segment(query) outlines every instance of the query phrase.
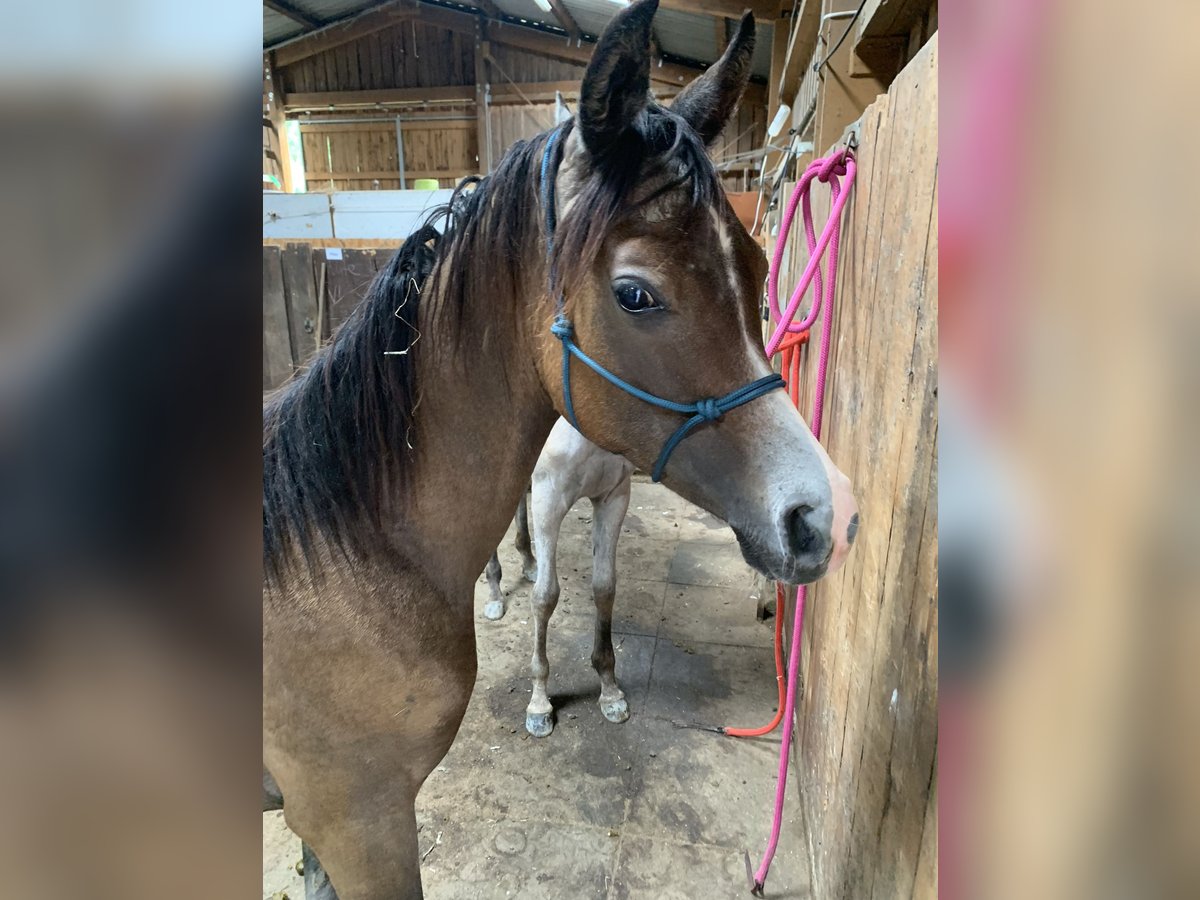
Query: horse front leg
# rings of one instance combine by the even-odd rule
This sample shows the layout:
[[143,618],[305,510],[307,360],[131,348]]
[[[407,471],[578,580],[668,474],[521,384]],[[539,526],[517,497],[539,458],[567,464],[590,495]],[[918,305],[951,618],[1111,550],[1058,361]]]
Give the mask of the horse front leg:
[[615,676],[615,658],[611,631],[616,581],[616,554],[620,529],[626,514],[630,498],[630,480],[627,476],[620,485],[599,501],[593,500],[593,571],[592,584],[596,615],[592,664],[601,679],[600,708],[605,718],[614,723],[625,722],[629,716],[628,704]]
[[[294,633],[284,650],[274,641],[275,654],[264,659],[264,762],[281,790],[285,820],[319,862],[305,879],[321,900],[422,900],[415,800],[420,787],[448,751],[468,704],[477,671],[471,603],[461,603],[458,615],[445,612],[453,607],[440,600],[427,606],[444,611],[443,618],[427,617],[427,638],[438,642],[439,654],[420,653],[418,647],[404,644],[406,633],[398,634],[394,643],[382,645],[349,628],[342,635]],[[314,679],[314,659],[326,662]],[[319,875],[328,872],[328,890]]]

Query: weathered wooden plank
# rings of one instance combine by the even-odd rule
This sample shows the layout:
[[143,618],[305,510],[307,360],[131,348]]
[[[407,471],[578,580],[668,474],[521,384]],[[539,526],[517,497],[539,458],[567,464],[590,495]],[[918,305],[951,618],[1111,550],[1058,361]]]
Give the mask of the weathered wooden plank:
[[296,369],[304,367],[317,349],[316,340],[318,317],[318,305],[316,280],[312,264],[312,250],[307,244],[293,243],[283,247],[281,256],[283,281],[288,307],[288,316],[292,357]]
[[[872,75],[866,73],[853,78],[851,72],[854,55],[853,41],[848,39],[840,44],[835,52],[823,51],[827,59],[820,75],[822,82],[819,90],[814,129],[814,145],[819,148],[828,147],[840,137],[846,127],[859,118],[862,113],[886,87]],[[823,25],[827,42],[824,46],[830,48],[837,44],[843,31],[849,26],[843,20],[828,20]],[[834,0],[835,9],[841,7],[851,10],[857,5],[850,0]]]
[[[832,457],[853,482],[863,518],[855,548],[843,570],[811,588],[799,724],[799,788],[813,868],[814,894],[837,898],[929,897],[936,884],[936,810],[929,797],[936,771],[937,705],[936,445],[937,435],[937,46],[935,38],[863,115],[858,177],[842,232],[838,306],[822,438]],[[783,281],[792,284],[807,260],[794,234]],[[820,189],[814,195],[814,214],[822,222],[829,203]],[[804,379],[811,386],[816,361],[814,352],[804,360]]]
[[362,300],[375,274],[374,250],[348,249],[341,251],[342,260],[329,259],[326,251],[326,303],[329,313],[331,330],[335,332]]
[[293,370],[286,302],[282,272],[280,251],[273,247],[263,247],[263,390],[273,390],[291,376]]
[[403,0],[359,15],[352,19],[327,26],[323,29],[279,45],[276,49],[279,66],[285,66],[350,42],[402,21],[406,21],[416,15],[417,4]]
[[409,104],[419,102],[431,104],[440,103],[460,103],[473,102],[476,93],[472,85],[426,88],[396,88],[373,90],[342,90],[313,93],[295,93],[286,97],[286,108],[290,110],[323,109],[334,107],[348,108],[353,106],[370,107],[393,104]]
[[[359,131],[386,133],[394,137],[395,131],[394,121],[374,121],[351,123],[342,122],[332,123],[322,123],[318,118],[311,121],[305,121],[301,128],[302,133],[354,132]],[[403,123],[404,132],[428,130],[446,131],[469,130],[475,128],[473,117],[454,120],[439,118],[424,120],[413,118],[404,118]]]
[[938,823],[937,800],[938,794],[936,757],[934,767],[931,777],[920,852],[916,874],[910,895],[915,900],[935,900],[938,896]]

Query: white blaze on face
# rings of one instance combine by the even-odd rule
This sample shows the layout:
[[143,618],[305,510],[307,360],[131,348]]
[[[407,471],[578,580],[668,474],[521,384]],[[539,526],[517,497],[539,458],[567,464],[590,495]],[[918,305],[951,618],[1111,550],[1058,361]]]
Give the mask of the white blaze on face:
[[[736,260],[734,251],[733,240],[729,227],[715,205],[709,208],[720,251],[724,269],[726,273],[732,297],[736,299],[739,295],[739,288],[736,275]],[[741,306],[739,301],[739,319]]]

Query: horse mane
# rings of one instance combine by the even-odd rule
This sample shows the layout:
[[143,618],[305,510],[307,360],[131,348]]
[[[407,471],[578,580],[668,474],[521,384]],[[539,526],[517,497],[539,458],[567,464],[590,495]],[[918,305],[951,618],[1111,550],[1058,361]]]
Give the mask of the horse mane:
[[[388,498],[403,490],[411,474],[421,337],[416,328],[420,304],[429,304],[424,331],[434,330],[454,344],[467,332],[463,317],[494,315],[506,295],[516,304],[529,290],[525,259],[543,234],[538,178],[549,131],[513,145],[490,176],[461,181],[448,204],[431,212],[372,281],[362,301],[305,371],[278,391],[264,406],[263,477],[263,555],[268,583],[278,583],[293,561],[302,560],[316,577],[320,544],[348,558],[367,556],[385,541],[384,516]],[[623,214],[688,181],[692,204],[708,203],[720,189],[720,181],[699,137],[678,115],[651,103],[623,138],[624,146],[595,162],[568,215],[558,225],[555,242],[556,274],[568,287],[589,270],[607,234]],[[648,163],[661,165],[669,178],[648,196],[634,201],[634,190]],[[564,123],[553,162],[555,172],[574,119]],[[488,308],[472,308],[471,297],[489,296]],[[546,277],[540,254],[534,254],[538,277]],[[486,260],[503,260],[511,264],[487,265]]]

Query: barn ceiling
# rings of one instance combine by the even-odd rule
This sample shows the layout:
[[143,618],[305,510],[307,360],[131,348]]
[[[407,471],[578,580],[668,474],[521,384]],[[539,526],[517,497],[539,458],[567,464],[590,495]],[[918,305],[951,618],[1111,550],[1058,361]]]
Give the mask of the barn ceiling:
[[[263,0],[263,49],[273,49],[291,40],[388,4],[369,0]],[[655,35],[666,59],[679,62],[707,64],[716,60],[724,49],[727,30],[734,21],[702,11],[691,12],[676,8],[659,10],[655,20]],[[432,4],[461,9],[479,10],[493,18],[497,12],[503,20],[559,33],[563,29],[553,12],[543,11],[534,0],[435,0]],[[597,36],[622,6],[617,0],[558,0],[585,35]],[[764,80],[769,74],[772,24],[760,21],[751,73]],[[686,0],[675,0],[674,6],[688,5]],[[711,4],[696,0],[697,4],[712,8]]]

